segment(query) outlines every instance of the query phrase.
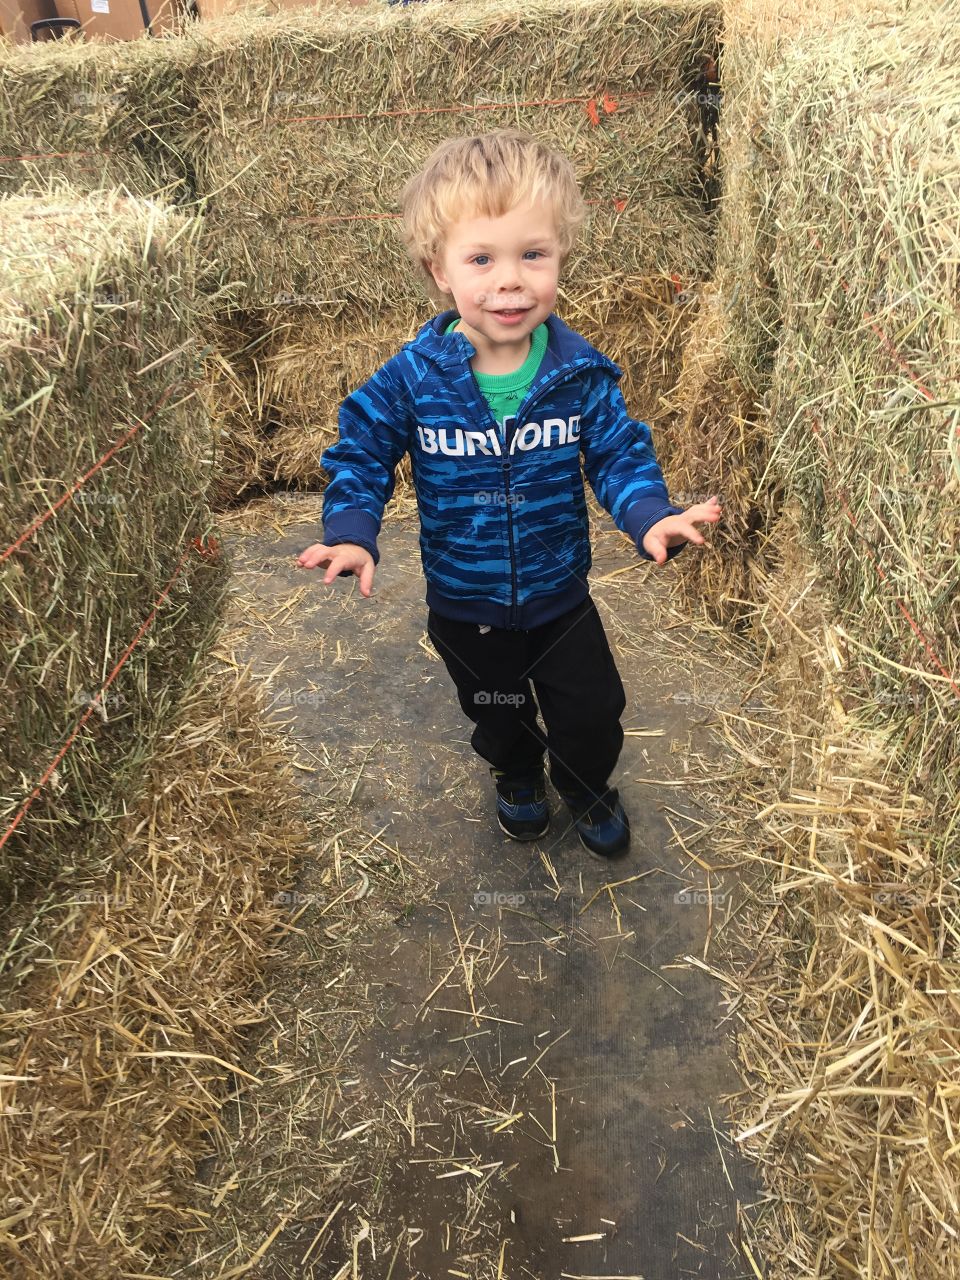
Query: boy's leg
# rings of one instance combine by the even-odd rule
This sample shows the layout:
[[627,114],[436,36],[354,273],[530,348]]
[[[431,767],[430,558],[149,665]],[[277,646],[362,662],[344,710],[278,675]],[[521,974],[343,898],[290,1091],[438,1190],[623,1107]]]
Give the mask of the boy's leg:
[[621,753],[624,737],[620,719],[626,705],[625,692],[594,600],[590,597],[559,618],[531,632],[529,677],[532,681],[546,727],[551,779],[559,792],[617,800],[607,783]]
[[482,634],[478,624],[449,619],[428,609],[428,634],[453,680],[462,711],[475,725],[471,738],[473,749],[509,780],[524,778],[542,771],[546,737],[536,720],[537,708],[529,680],[523,673],[526,664],[526,633],[492,627]]

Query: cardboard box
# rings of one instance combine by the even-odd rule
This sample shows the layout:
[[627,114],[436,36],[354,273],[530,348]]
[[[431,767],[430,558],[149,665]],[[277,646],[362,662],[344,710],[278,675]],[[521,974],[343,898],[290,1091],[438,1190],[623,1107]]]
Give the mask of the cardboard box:
[[[117,40],[131,40],[149,34],[156,36],[178,33],[181,29],[186,0],[0,0],[0,32],[17,43],[30,43],[33,38],[30,24],[42,18],[63,18],[78,21],[84,39]],[[57,39],[57,31],[48,29],[37,33],[39,40]]]
[[[32,43],[31,24],[38,20],[60,16],[56,13],[55,0],[0,0],[0,31],[7,39],[17,43]],[[57,38],[54,32],[39,33],[41,40]]]
[[53,0],[57,9],[57,16],[75,18],[79,20],[83,34],[87,39],[126,40],[138,38],[148,32],[157,35],[180,30],[182,8],[178,0]]

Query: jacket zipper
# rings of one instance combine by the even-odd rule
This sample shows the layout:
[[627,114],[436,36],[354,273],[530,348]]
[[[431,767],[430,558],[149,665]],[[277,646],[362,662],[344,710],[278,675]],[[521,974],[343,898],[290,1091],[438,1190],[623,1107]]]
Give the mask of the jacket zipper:
[[[518,610],[516,565],[513,540],[513,520],[511,507],[509,478],[512,465],[510,459],[510,447],[520,419],[527,414],[542,394],[551,389],[571,373],[580,369],[606,367],[594,361],[577,366],[566,365],[554,371],[540,387],[523,401],[514,416],[513,426],[508,436],[506,432],[503,442],[502,468],[504,480],[511,570],[511,604],[508,625],[510,629],[517,629]],[[493,424],[495,433],[499,440],[499,426],[494,419],[487,403],[474,378],[471,378],[475,394],[486,417]],[[464,360],[468,368],[470,361]]]

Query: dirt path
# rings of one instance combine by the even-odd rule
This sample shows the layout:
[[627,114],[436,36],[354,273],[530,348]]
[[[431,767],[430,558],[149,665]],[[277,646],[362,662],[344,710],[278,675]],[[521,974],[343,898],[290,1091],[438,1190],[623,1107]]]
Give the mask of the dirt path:
[[[353,578],[324,588],[320,572],[299,569],[295,557],[316,535],[320,507],[274,502],[277,524],[269,533],[227,535],[244,623],[231,648],[232,658],[272,677],[273,707],[289,723],[305,791],[325,837],[292,900],[291,943],[271,979],[270,1025],[255,1054],[265,1089],[241,1092],[227,1119],[230,1135],[203,1175],[230,1227],[204,1275],[241,1264],[280,1226],[249,1275],[383,1278],[584,1277],[727,1280],[748,1275],[736,1249],[737,1205],[755,1199],[755,1188],[724,1123],[723,1096],[739,1090],[722,987],[687,957],[703,958],[708,925],[707,880],[696,859],[711,861],[707,774],[723,774],[721,742],[706,725],[717,702],[734,706],[751,673],[714,631],[691,628],[665,609],[660,577],[638,560],[590,497],[595,556],[590,583],[627,689],[626,743],[615,775],[635,832],[630,856],[606,868],[583,851],[551,789],[551,831],[532,845],[512,843],[494,823],[492,781],[476,754],[445,669],[428,642],[415,518],[386,520],[374,597],[364,601]],[[711,945],[736,905],[736,886],[711,877]]]

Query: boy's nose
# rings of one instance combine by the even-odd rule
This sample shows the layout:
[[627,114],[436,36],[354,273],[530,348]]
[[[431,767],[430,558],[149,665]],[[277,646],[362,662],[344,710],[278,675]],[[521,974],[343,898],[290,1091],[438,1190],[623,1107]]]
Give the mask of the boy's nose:
[[499,281],[498,293],[516,292],[522,285],[522,272],[515,264],[505,265]]
[[527,295],[522,278],[518,275],[512,275],[504,278],[499,287],[496,296],[499,305],[508,305],[516,300],[517,295]]

